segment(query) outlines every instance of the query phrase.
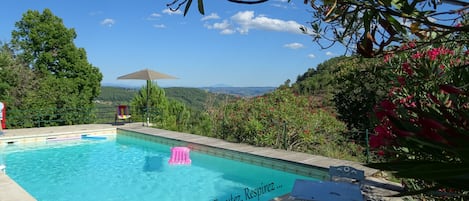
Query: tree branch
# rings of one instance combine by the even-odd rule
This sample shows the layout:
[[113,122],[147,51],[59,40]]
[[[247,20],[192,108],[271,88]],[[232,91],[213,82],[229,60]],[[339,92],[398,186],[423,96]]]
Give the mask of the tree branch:
[[173,9],[171,6],[172,6],[178,2],[180,1],[178,0],[174,0],[173,2],[169,3],[166,5],[170,10],[174,12],[175,11],[179,10],[181,6],[185,4],[187,1],[188,0],[183,0],[183,2],[179,3],[177,7]]

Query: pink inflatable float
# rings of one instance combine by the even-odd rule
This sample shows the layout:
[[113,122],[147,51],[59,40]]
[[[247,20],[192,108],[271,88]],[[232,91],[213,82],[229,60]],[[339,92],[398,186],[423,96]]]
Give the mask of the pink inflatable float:
[[191,164],[190,154],[190,149],[187,147],[172,147],[171,150],[171,156],[169,161],[167,162],[171,165],[187,165]]

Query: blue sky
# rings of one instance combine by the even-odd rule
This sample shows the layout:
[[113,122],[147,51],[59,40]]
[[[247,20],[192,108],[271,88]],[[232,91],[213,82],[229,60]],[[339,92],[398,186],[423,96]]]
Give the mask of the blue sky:
[[135,80],[116,80],[119,76],[147,68],[180,78],[175,80],[157,80],[158,85],[165,87],[175,86],[184,87],[202,87],[222,84],[241,87],[254,86],[279,86],[289,79],[294,82],[298,76],[328,59],[343,54],[345,50],[339,46],[323,50],[306,35],[299,32],[299,26],[306,25],[311,19],[311,15],[308,11],[308,6],[299,1],[274,0],[258,5],[241,5],[222,0],[205,0],[205,15],[198,14],[196,0],[185,18],[181,12],[171,12],[165,5],[173,0],[87,0],[73,1],[51,0],[3,0],[0,9],[0,41],[7,42],[11,39],[11,32],[14,28],[14,23],[20,20],[28,9],[42,11],[47,7],[57,16],[61,18],[67,28],[74,28],[77,34],[75,42],[76,46],[86,49],[89,62],[100,69],[103,75],[103,84],[116,84],[128,86],[143,86],[146,82]]

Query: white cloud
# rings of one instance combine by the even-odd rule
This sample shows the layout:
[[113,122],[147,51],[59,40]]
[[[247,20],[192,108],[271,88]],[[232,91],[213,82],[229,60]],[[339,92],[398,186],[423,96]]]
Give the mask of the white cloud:
[[229,29],[225,29],[221,31],[220,30],[220,34],[227,35],[235,33],[235,30]]
[[150,21],[157,20],[162,16],[162,15],[158,13],[152,13],[145,19]]
[[220,18],[216,13],[211,13],[210,15],[202,17],[201,20],[202,21],[217,19],[221,19]]
[[[270,18],[263,15],[259,15],[255,16],[254,11],[243,11],[237,13],[230,18],[231,21],[223,20],[222,24],[229,24],[229,26],[226,25],[225,27],[230,27],[231,32],[237,32],[241,34],[247,34],[251,29],[255,29],[271,31],[286,32],[298,34],[302,34],[300,27],[303,26],[294,21],[287,21],[279,19]],[[221,32],[225,32],[225,29],[215,28],[215,24],[220,24],[216,23],[212,25],[206,25],[206,27],[221,30]]]
[[335,56],[336,54],[332,52],[328,51],[325,53],[327,56]]
[[105,26],[112,27],[116,22],[115,20],[110,18],[107,18],[103,20],[103,22],[102,20],[100,24]]
[[235,31],[232,27],[232,26],[227,20],[223,20],[223,22],[219,23],[215,23],[212,25],[207,25],[209,24],[204,25],[209,29],[213,29],[220,30],[220,33],[223,34],[231,34],[235,33]]
[[161,14],[157,13],[154,13],[150,14],[151,15],[148,17],[152,19],[161,17]]
[[149,16],[154,18],[161,17],[161,14],[157,13],[153,13]]
[[313,59],[317,57],[313,54],[308,54],[308,58],[309,58]]
[[167,27],[163,24],[154,24],[153,27],[156,28],[165,28]]
[[254,16],[254,11],[246,11],[242,12],[238,12],[230,18],[240,26],[236,29],[242,34],[247,34],[250,29],[256,29],[272,31],[287,32],[300,34],[302,33],[300,29],[301,25],[294,21],[286,21],[278,19],[269,18],[262,15]]
[[181,15],[182,13],[180,10],[172,11],[168,8],[166,9],[165,9],[161,12],[165,14],[171,15],[175,14],[176,15]]
[[304,46],[303,44],[299,43],[295,43],[297,42],[293,43],[285,44],[284,47],[292,49],[296,49],[303,48]]

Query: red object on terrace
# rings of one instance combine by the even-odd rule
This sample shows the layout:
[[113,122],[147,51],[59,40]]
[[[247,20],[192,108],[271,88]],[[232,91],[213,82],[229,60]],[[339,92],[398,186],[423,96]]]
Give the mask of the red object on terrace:
[[0,116],[2,129],[6,129],[6,106],[4,102],[0,102],[1,105],[0,112],[1,113]]
[[116,125],[118,120],[122,120],[125,124],[125,121],[131,122],[131,118],[130,107],[127,105],[119,105],[117,108],[115,120]]

